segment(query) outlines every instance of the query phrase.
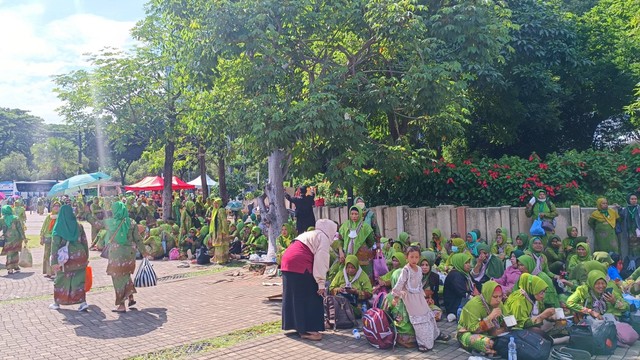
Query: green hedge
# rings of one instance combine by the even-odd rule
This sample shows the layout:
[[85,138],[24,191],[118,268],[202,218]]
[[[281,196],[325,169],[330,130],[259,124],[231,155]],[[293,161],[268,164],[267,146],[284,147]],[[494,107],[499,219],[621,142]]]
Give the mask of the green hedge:
[[419,166],[407,167],[394,174],[379,172],[374,169],[366,169],[360,191],[371,205],[385,205],[434,206],[442,204],[463,205],[479,207],[508,205],[515,206],[524,206],[529,200],[535,190],[539,188],[545,188],[557,206],[567,207],[573,204],[584,206],[595,206],[595,200],[602,196],[608,197],[609,203],[625,204],[627,194],[637,191],[640,184],[640,146],[634,143],[617,152],[588,150],[582,152],[572,151],[561,154],[550,154],[544,160],[534,153],[528,158],[505,156],[499,159],[468,159],[461,162],[447,162],[444,158],[437,161],[420,159]]

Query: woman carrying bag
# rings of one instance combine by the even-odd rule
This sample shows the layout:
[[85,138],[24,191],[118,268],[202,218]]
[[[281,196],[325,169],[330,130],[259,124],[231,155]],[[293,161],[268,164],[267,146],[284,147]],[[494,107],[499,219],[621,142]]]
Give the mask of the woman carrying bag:
[[127,306],[130,307],[136,304],[133,296],[136,292],[131,276],[134,273],[136,264],[136,248],[145,257],[149,260],[153,259],[147,252],[134,220],[130,219],[126,206],[121,202],[114,202],[111,208],[113,218],[107,221],[107,238],[109,241],[107,274],[112,277],[116,297],[115,302],[117,308],[111,311],[122,313],[126,312],[125,300],[129,300]]

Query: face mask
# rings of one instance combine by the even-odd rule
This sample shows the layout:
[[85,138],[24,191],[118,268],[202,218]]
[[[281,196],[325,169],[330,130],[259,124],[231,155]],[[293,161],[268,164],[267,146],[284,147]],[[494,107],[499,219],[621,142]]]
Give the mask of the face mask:
[[359,208],[359,209],[363,209],[365,208],[365,204],[361,202],[359,202],[354,205],[355,206]]
[[456,246],[452,246],[451,248],[452,252],[457,253],[458,251],[458,247]]

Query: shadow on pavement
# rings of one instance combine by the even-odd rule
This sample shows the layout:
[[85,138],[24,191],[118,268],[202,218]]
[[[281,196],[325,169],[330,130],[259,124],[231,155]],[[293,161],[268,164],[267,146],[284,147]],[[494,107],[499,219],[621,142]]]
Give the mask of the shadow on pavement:
[[126,313],[118,314],[118,318],[111,320],[107,320],[105,314],[98,306],[90,305],[87,312],[79,312],[74,309],[62,309],[58,311],[65,316],[64,322],[73,325],[79,325],[74,329],[77,336],[101,339],[111,339],[135,337],[146,334],[159,329],[167,322],[167,308],[161,308],[129,309]]
[[10,274],[6,274],[3,276],[2,277],[6,279],[17,280],[21,280],[29,277],[35,274],[34,272],[23,272],[23,270],[20,272],[9,275]]

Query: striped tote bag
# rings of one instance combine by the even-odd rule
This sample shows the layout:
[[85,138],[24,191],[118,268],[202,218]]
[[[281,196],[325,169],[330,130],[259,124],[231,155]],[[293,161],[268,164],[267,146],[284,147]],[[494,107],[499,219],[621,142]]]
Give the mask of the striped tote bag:
[[134,287],[149,287],[157,285],[157,277],[155,271],[153,270],[153,266],[148,259],[144,258],[143,259],[136,273],[134,281]]

